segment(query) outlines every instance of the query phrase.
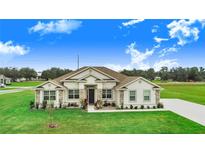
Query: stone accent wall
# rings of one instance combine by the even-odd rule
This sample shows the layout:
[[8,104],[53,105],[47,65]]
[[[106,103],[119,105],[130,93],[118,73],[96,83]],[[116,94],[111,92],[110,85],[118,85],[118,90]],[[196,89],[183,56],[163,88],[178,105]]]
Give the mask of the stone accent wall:
[[80,89],[79,92],[80,101],[82,99],[86,99],[86,96],[85,89]]
[[97,100],[102,100],[102,89],[96,89],[97,95]]
[[38,104],[40,103],[40,90],[36,90],[36,94],[35,103]]
[[124,103],[124,91],[120,91],[120,105],[123,105]]
[[59,90],[59,103],[63,103],[63,98],[64,96],[63,95],[64,91],[63,90]]
[[160,101],[160,90],[156,90],[155,92],[156,98],[156,103],[157,105]]

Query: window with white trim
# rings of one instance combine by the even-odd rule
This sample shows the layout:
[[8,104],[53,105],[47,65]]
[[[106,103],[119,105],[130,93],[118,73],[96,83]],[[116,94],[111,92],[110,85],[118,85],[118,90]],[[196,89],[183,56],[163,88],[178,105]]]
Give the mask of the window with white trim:
[[102,92],[102,98],[105,99],[111,99],[112,97],[112,90],[110,89],[103,89]]
[[56,100],[56,91],[52,90],[53,91],[44,91],[44,100],[47,100],[45,101],[50,100]]
[[143,95],[144,93],[144,101],[150,101],[151,93],[151,91],[149,90],[144,90]]
[[136,101],[136,91],[135,90],[131,90],[130,92],[129,90],[129,97],[130,101]]
[[79,89],[69,89],[68,92],[68,98],[71,99],[79,99]]

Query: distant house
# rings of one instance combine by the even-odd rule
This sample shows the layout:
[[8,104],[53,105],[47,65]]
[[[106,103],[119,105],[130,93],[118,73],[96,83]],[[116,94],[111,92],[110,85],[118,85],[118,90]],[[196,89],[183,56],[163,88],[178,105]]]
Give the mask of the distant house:
[[82,100],[85,100],[90,106],[94,106],[99,100],[104,105],[114,104],[114,106],[126,108],[135,107],[146,106],[154,107],[159,103],[160,99],[160,87],[154,83],[153,83],[142,77],[134,76],[127,76],[118,72],[117,72],[105,67],[83,67],[79,69],[57,78],[53,80],[48,81],[36,87],[35,91],[36,93],[35,103],[42,106],[44,102],[52,103],[55,107],[71,105],[75,104],[76,106],[80,106]]
[[3,84],[7,85],[11,84],[11,79],[7,77],[2,74],[0,74],[0,83]]

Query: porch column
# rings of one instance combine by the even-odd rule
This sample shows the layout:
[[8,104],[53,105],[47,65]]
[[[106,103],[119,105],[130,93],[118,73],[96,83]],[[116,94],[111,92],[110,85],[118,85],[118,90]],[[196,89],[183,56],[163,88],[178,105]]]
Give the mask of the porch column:
[[97,89],[97,100],[102,100],[102,89]]
[[123,105],[124,103],[124,91],[122,90],[120,90],[120,105]]
[[155,92],[156,99],[156,103],[157,105],[160,101],[160,89],[156,89]]
[[59,90],[59,103],[63,103],[63,90]]
[[38,104],[40,103],[40,90],[36,90],[36,92],[35,103]]
[[85,89],[80,89],[79,92],[79,96],[81,100],[84,99],[82,100],[86,99],[85,93]]

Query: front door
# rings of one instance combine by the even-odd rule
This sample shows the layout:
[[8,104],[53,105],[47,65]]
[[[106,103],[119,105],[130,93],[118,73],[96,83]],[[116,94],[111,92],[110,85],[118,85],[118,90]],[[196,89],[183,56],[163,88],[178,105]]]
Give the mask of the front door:
[[89,104],[94,104],[94,89],[88,89],[88,98]]

